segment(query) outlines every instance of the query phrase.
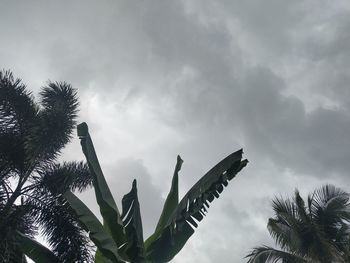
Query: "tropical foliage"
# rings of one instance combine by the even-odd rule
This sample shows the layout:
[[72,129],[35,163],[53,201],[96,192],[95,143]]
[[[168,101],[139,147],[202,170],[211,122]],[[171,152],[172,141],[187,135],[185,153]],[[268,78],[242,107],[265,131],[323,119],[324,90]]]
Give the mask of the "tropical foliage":
[[103,218],[103,225],[94,215],[70,190],[63,195],[75,212],[80,222],[89,233],[91,239],[97,247],[95,262],[104,263],[131,262],[135,263],[144,262],[168,262],[179,252],[193,233],[198,224],[204,217],[210,202],[217,198],[231,179],[247,164],[248,160],[242,160],[242,150],[232,153],[216,165],[195,184],[187,193],[179,203],[178,198],[178,174],[184,161],[178,155],[170,191],[167,197],[158,223],[154,233],[144,242],[143,236],[139,200],[138,202],[136,179],[133,183],[131,191],[122,198],[122,213],[120,213],[105,180],[94,149],[86,123],[81,123],[78,127],[78,134],[81,140],[81,144],[91,172],[97,201]]
[[[45,262],[85,262],[91,259],[89,241],[84,231],[77,223],[74,215],[60,194],[69,190],[82,190],[91,184],[91,177],[87,165],[81,162],[67,162],[60,164],[56,162],[61,150],[69,140],[75,124],[78,102],[75,91],[69,84],[62,82],[49,82],[40,92],[41,103],[36,103],[32,95],[20,79],[15,79],[10,71],[0,71],[0,237],[0,262],[25,262],[24,252],[34,260]],[[39,226],[53,251],[50,251],[32,239],[37,232]]]
[[273,209],[276,216],[268,220],[268,229],[271,235],[280,247],[280,249],[264,246],[254,248],[248,256],[248,263],[281,262],[295,263],[310,262],[316,263],[349,262],[350,257],[350,217],[349,194],[342,190],[331,185],[325,185],[308,196],[306,204],[296,189],[294,199],[289,199],[275,198],[273,201]]

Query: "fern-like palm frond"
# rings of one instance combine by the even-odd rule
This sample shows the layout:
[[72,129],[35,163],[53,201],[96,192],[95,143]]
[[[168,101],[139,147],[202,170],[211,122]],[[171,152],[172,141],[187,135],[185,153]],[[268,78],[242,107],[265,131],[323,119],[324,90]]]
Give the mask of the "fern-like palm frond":
[[249,259],[247,263],[276,263],[280,262],[285,263],[311,263],[312,261],[305,258],[282,250],[278,250],[267,246],[263,246],[259,247],[256,247],[245,257]]

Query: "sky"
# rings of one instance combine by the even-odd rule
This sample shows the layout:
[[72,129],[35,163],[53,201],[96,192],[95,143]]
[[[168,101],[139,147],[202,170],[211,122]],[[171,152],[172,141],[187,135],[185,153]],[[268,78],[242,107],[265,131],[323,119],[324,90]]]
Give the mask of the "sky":
[[[180,175],[180,198],[208,170],[227,155],[242,148],[249,163],[212,204],[208,214],[184,248],[172,262],[178,263],[247,262],[244,258],[252,248],[263,244],[274,245],[266,227],[268,218],[273,216],[271,201],[275,196],[289,197],[297,187],[303,196],[327,183],[333,184],[350,192],[350,2],[346,0],[264,0],[216,0],[191,0],[69,1],[20,1],[0,0],[0,68],[9,69],[27,85],[35,96],[48,81],[66,81],[76,88],[80,101],[79,122],[87,121],[103,171],[119,206],[122,196],[130,190],[133,178],[137,178],[145,238],[154,230],[171,181],[178,153],[184,161]],[[76,134],[62,153],[61,160],[84,160]],[[92,191],[87,191],[80,196],[94,212],[98,213]]]

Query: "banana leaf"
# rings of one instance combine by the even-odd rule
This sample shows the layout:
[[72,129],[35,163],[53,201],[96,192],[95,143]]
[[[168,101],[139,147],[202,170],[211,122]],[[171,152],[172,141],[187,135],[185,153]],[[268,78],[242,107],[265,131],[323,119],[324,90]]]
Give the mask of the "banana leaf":
[[135,179],[133,182],[131,191],[123,197],[122,202],[122,216],[126,234],[128,238],[127,243],[122,249],[127,256],[129,262],[137,263],[144,262],[145,258],[144,253],[144,245],[142,223],[140,209],[137,192],[137,184]]
[[181,168],[183,161],[179,155],[178,154],[174,173],[173,175],[171,187],[163,207],[163,209],[155,230],[154,234],[147,239],[145,243],[146,247],[153,242],[160,236],[162,231],[173,213],[176,209],[178,205],[179,200],[178,193],[178,174],[181,169]]
[[186,194],[168,219],[157,239],[150,242],[146,241],[146,246],[145,247],[147,260],[154,262],[169,262],[182,248],[194,232],[194,229],[198,227],[198,222],[202,220],[209,207],[209,203],[219,196],[230,180],[233,179],[240,170],[247,165],[248,161],[242,159],[243,150],[239,150],[239,151],[232,153],[216,165],[199,180]]
[[97,250],[95,254],[95,258],[94,263],[113,263],[113,262],[103,255],[100,250]]
[[118,247],[122,245],[126,242],[126,238],[122,222],[119,211],[109,188],[104,177],[103,173],[96,155],[94,147],[90,136],[88,131],[88,127],[85,122],[78,125],[77,129],[78,131],[78,135],[80,139],[83,152],[86,157],[90,170],[94,179],[93,182],[97,202],[100,208],[101,214],[103,218],[103,224],[105,228],[110,234],[112,236]]
[[[87,206],[77,197],[71,192],[67,191],[64,195],[64,197],[68,202],[71,207],[74,211],[79,221],[87,232],[89,233],[89,236],[93,243],[97,246],[98,250],[103,254],[103,256],[110,260],[114,263],[120,263],[124,262],[121,258],[118,252],[118,246],[108,232],[106,232],[103,226],[100,222]],[[103,262],[102,260],[99,262]]]
[[[38,242],[27,236],[18,231],[17,230],[16,236],[18,243],[19,241],[19,246],[22,252],[31,259],[37,263],[48,263],[46,262],[59,263],[58,259],[55,254],[46,247],[42,245]],[[22,262],[26,262],[25,257],[24,259],[23,257]]]

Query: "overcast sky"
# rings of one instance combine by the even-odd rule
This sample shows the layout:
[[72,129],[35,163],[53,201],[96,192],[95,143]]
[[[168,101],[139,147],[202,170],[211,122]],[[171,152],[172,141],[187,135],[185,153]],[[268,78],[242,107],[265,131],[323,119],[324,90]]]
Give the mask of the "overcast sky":
[[[12,70],[15,76],[22,78],[35,95],[48,80],[69,82],[78,92],[80,100],[79,121],[87,122],[106,178],[119,204],[122,197],[130,189],[133,178],[137,179],[145,233],[146,237],[153,231],[170,184],[178,153],[184,161],[180,176],[180,191],[182,196],[209,169],[228,154],[242,148],[250,163],[212,204],[207,217],[201,222],[196,232],[173,261],[177,263],[246,262],[243,258],[253,246],[273,243],[266,228],[268,218],[272,216],[271,200],[275,195],[290,196],[297,186],[303,195],[326,183],[331,183],[350,191],[350,0],[309,0],[305,1],[269,0],[201,0],[171,1],[166,0],[90,1],[20,1],[0,0],[0,68]],[[79,142],[75,137],[62,154],[62,160],[83,160]],[[93,194],[89,192],[81,196],[97,213]]]

